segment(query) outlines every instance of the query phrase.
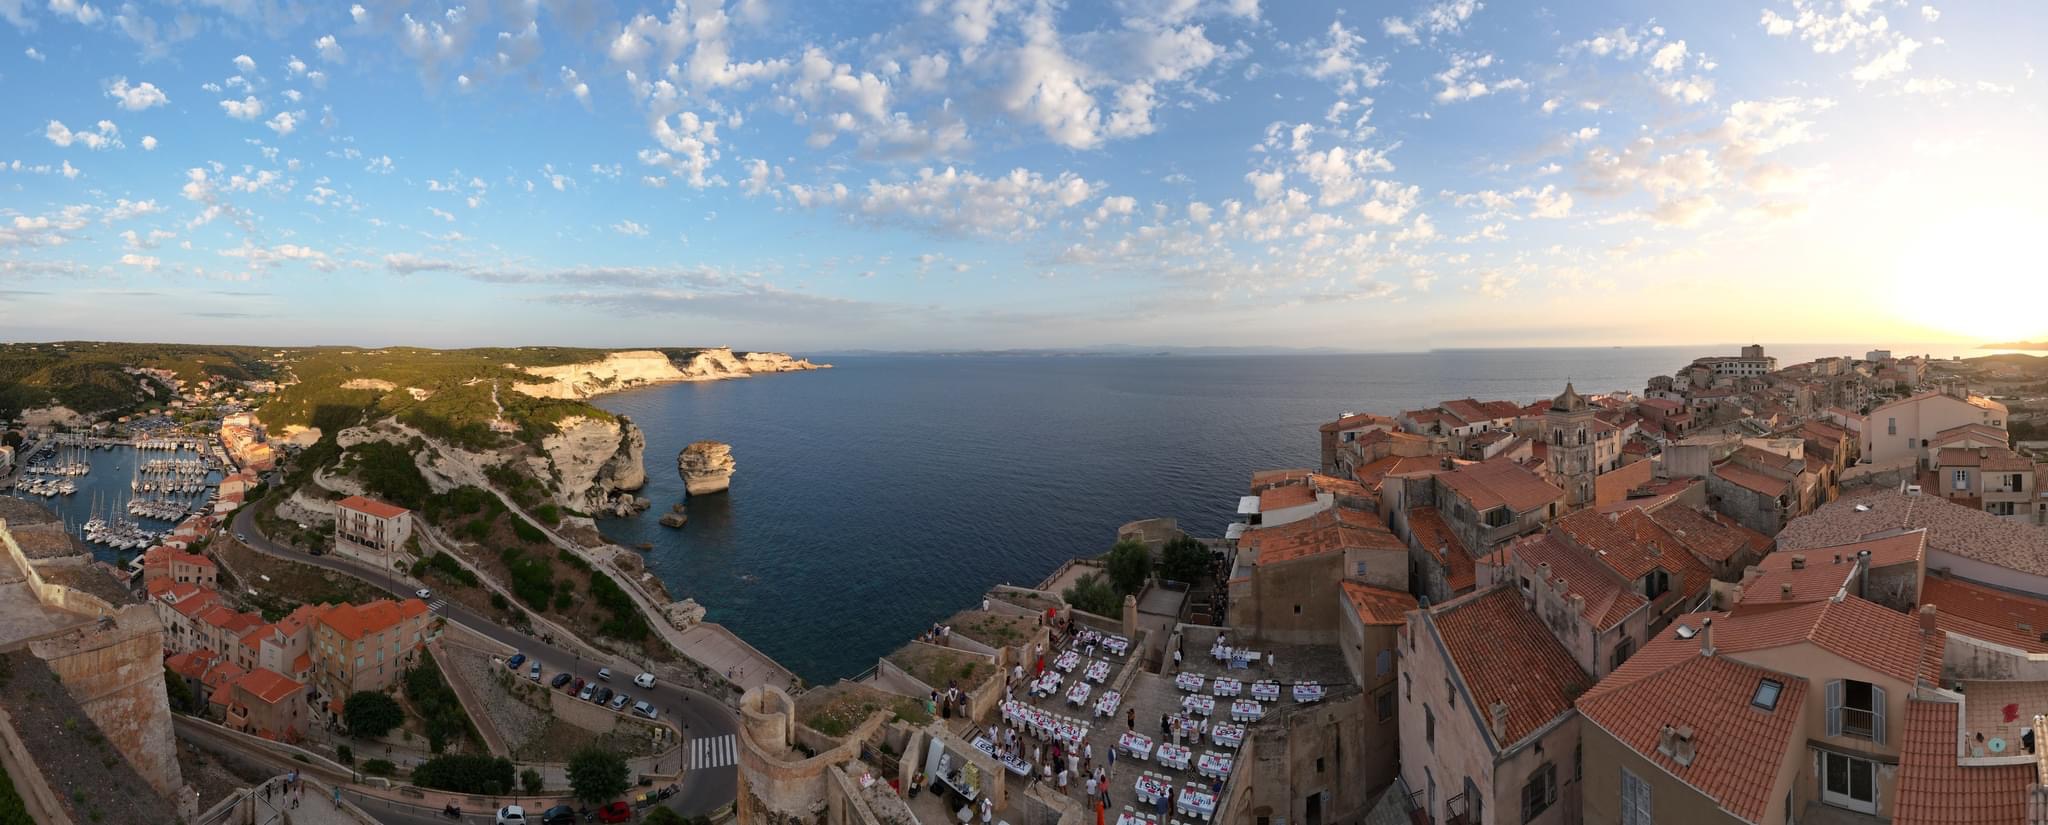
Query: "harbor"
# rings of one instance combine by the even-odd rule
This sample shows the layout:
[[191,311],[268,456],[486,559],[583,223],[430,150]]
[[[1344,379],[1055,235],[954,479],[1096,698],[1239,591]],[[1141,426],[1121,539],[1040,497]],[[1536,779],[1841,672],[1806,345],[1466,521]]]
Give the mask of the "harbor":
[[113,438],[60,434],[48,437],[26,454],[19,471],[7,485],[4,494],[40,503],[57,513],[70,533],[87,543],[100,559],[119,564],[160,540],[180,519],[211,508],[224,463],[217,449],[205,438],[181,436],[148,436]]

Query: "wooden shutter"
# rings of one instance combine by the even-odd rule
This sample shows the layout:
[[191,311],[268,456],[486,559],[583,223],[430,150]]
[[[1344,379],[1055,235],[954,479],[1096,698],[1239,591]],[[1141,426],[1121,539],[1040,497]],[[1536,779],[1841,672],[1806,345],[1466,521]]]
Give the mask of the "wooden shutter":
[[1841,734],[1841,708],[1843,692],[1843,684],[1841,680],[1831,680],[1826,683],[1827,723],[1827,736],[1837,736]]
[[1872,720],[1873,742],[1877,744],[1884,744],[1886,739],[1886,693],[1883,688],[1873,684],[1870,689],[1872,700]]

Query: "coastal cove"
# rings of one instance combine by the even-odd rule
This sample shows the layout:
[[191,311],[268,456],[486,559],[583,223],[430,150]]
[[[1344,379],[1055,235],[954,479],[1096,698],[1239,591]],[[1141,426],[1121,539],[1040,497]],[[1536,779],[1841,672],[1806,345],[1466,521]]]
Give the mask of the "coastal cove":
[[[1704,352],[1698,347],[1439,351],[1364,355],[1002,357],[830,356],[834,370],[718,382],[664,384],[601,396],[592,403],[631,418],[646,434],[648,513],[600,522],[605,535],[630,546],[651,542],[647,563],[677,597],[696,597],[717,620],[812,683],[853,676],[920,630],[962,608],[995,582],[1034,584],[1066,560],[1106,550],[1119,524],[1168,515],[1194,534],[1220,535],[1252,470],[1315,464],[1314,426],[1345,411],[1391,413],[1464,397],[1529,400],[1554,394],[1568,378],[1585,391],[1640,390],[1648,376],[1668,372]],[[690,500],[686,528],[661,528],[656,519],[684,497],[673,456],[700,438],[730,443],[737,466],[729,492]],[[1862,349],[1846,345],[1773,347],[1792,360]]]

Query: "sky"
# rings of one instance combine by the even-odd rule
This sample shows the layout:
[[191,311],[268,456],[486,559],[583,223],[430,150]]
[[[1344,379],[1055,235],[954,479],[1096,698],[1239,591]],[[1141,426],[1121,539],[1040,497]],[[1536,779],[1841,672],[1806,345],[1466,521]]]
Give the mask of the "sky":
[[0,0],[0,340],[106,339],[293,344],[696,346],[802,351],[1135,345],[1326,347],[1353,349],[1770,341],[1986,341],[2048,336],[2045,82],[2048,5],[2029,1],[1741,0],[1708,3],[1312,2],[1308,0],[713,0],[637,5],[590,0],[395,2]]

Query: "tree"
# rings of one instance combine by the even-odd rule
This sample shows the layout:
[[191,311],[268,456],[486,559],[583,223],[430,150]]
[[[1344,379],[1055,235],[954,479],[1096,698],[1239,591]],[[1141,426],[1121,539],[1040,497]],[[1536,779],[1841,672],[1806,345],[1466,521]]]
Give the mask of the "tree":
[[1191,584],[1198,582],[1209,572],[1214,555],[1204,544],[1186,535],[1180,535],[1166,543],[1162,550],[1159,571],[1162,577]]
[[588,747],[572,756],[567,767],[567,777],[575,799],[587,804],[601,804],[621,795],[631,787],[630,771],[624,759],[616,753],[596,747]]
[[1152,560],[1150,552],[1143,544],[1135,541],[1125,540],[1115,544],[1108,552],[1105,567],[1109,578],[1119,594],[1134,594],[1141,590],[1146,580],[1151,575]]
[[1104,616],[1118,615],[1121,607],[1119,595],[1111,584],[1100,574],[1091,572],[1080,577],[1061,594],[1066,602],[1075,609]]
[[404,723],[404,713],[396,701],[381,692],[359,691],[348,697],[344,705],[344,717],[348,733],[354,738],[378,738]]
[[670,808],[657,807],[650,810],[642,820],[642,825],[689,825],[690,821]]
[[420,787],[476,794],[500,795],[509,793],[515,786],[514,764],[508,759],[477,754],[449,754],[432,758],[415,768],[411,777],[414,784]]
[[544,788],[544,781],[542,775],[536,770],[528,767],[521,772],[520,777],[523,788],[529,796],[538,796]]
[[164,673],[168,703],[173,710],[183,713],[190,713],[194,711],[197,700],[184,678],[166,667]]

